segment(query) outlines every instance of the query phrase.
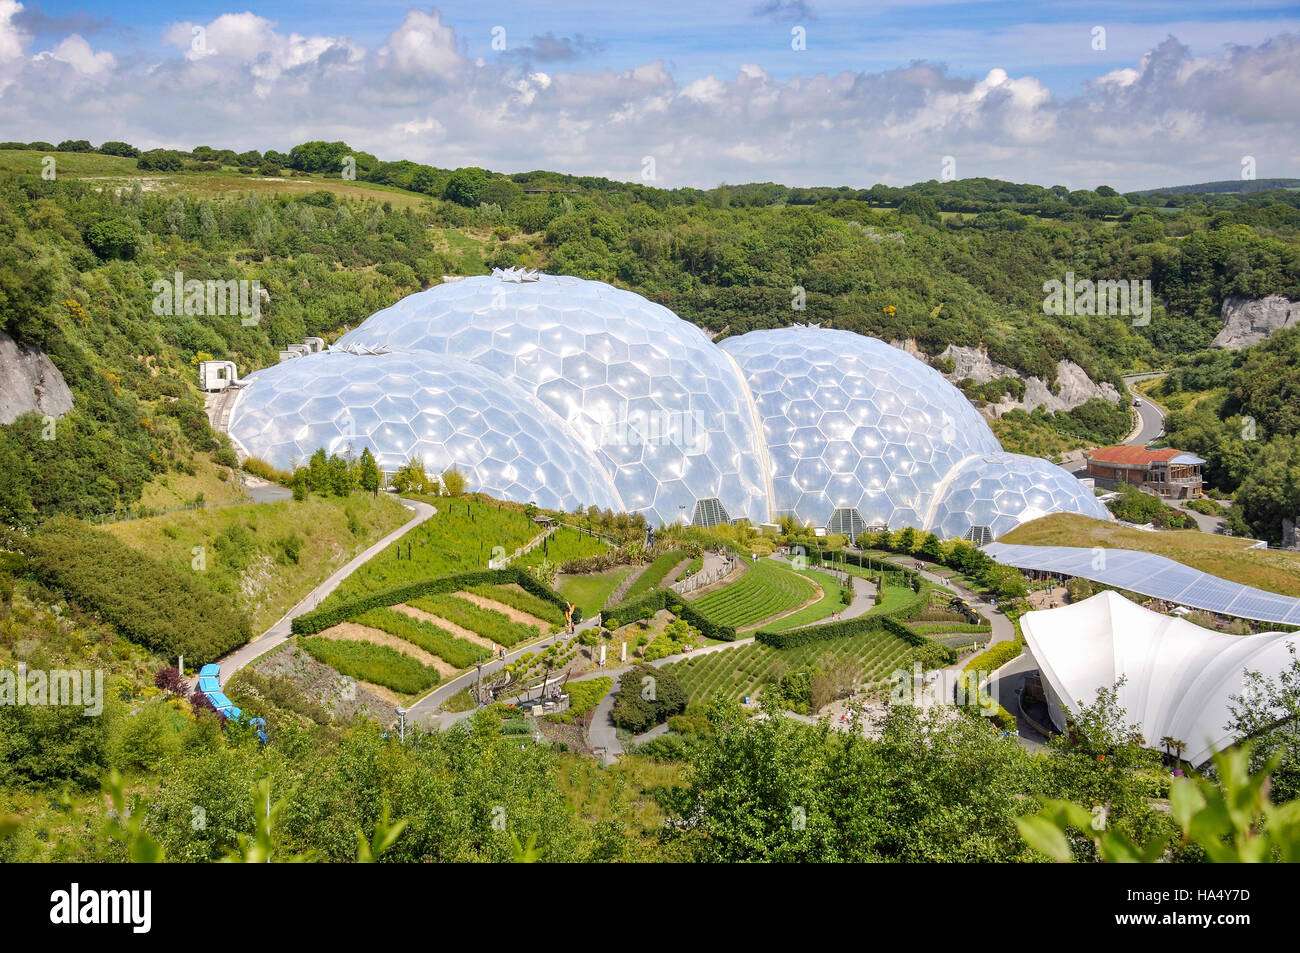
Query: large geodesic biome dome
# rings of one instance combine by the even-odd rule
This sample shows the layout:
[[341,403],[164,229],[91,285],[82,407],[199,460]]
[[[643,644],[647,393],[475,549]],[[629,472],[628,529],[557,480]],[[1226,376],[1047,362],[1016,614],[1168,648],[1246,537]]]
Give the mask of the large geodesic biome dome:
[[586,505],[643,513],[651,523],[767,521],[786,514],[853,536],[868,526],[915,526],[947,536],[996,536],[1025,520],[1061,509],[1106,519],[1107,512],[1085,485],[1045,460],[1004,453],[979,412],[941,374],[898,348],[852,332],[808,326],[750,332],[715,344],[702,330],[640,296],[600,282],[512,270],[454,281],[414,294],[373,315],[324,352],[296,357],[252,375],[231,409],[229,433],[240,449],[283,469],[302,463],[318,448],[346,455],[368,447],[386,471],[418,456],[433,473],[455,465],[466,474],[468,488],[508,499],[567,510]]

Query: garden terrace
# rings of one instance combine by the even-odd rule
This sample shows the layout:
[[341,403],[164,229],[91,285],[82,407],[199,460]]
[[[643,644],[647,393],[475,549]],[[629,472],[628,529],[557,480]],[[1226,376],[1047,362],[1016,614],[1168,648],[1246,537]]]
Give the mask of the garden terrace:
[[811,580],[771,559],[760,559],[749,567],[739,580],[693,601],[692,605],[698,612],[718,624],[740,629],[757,625],[765,620],[800,607],[817,597],[817,588]]

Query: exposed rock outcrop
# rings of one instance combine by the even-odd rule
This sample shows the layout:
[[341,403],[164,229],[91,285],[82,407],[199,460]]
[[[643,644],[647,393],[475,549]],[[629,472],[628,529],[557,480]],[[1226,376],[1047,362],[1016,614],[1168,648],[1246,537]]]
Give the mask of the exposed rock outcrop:
[[0,331],[0,424],[9,424],[25,413],[32,411],[58,418],[73,407],[72,395],[61,373],[46,354],[39,349],[19,344],[6,333]]
[[987,405],[986,410],[995,417],[1017,408],[1029,411],[1042,405],[1049,412],[1071,410],[1094,398],[1101,398],[1113,403],[1120,403],[1120,393],[1110,382],[1095,383],[1080,366],[1072,361],[1062,360],[1058,363],[1055,389],[1040,377],[1026,375],[1015,369],[992,360],[983,348],[949,345],[939,356],[954,361],[954,371],[945,375],[953,384],[969,378],[981,384],[1002,377],[1014,377],[1025,381],[1024,399],[1016,400],[1009,394],[1001,401]]
[[1294,302],[1280,295],[1273,295],[1260,299],[1227,298],[1222,307],[1224,326],[1212,342],[1212,346],[1229,350],[1236,350],[1259,343],[1279,329],[1300,325],[1300,302]]

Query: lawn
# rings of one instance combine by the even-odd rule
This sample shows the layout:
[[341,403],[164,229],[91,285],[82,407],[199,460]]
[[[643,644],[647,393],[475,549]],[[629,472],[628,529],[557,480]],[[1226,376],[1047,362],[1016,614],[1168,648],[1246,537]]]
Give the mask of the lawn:
[[561,595],[581,608],[584,617],[589,617],[604,608],[606,602],[622,580],[634,569],[629,566],[622,566],[599,573],[560,576],[559,591]]
[[814,584],[806,577],[772,559],[760,559],[749,568],[740,579],[693,602],[693,607],[717,624],[734,626],[738,629],[757,625],[764,620],[796,608],[815,598],[817,594]]
[[232,504],[108,524],[101,527],[127,544],[184,571],[193,571],[215,591],[231,594],[249,615],[255,638],[311,590],[367,546],[408,521],[412,513],[388,495],[373,497],[358,492],[346,499],[313,495],[307,500],[256,504]]
[[526,568],[538,565],[544,560],[549,560],[558,565],[572,559],[584,558],[600,554],[610,549],[610,545],[601,539],[567,526],[561,526],[539,546],[523,556],[513,561],[512,565],[522,568]]
[[738,700],[755,694],[762,685],[789,671],[797,671],[825,661],[848,659],[853,662],[863,683],[887,681],[895,670],[910,666],[911,647],[891,634],[877,630],[841,639],[814,642],[791,649],[776,649],[761,643],[751,643],[698,656],[665,666],[677,676],[689,695],[690,705],[698,704],[719,696]]
[[1054,514],[1024,524],[1000,538],[1000,542],[1029,545],[1054,545],[1080,547],[1123,548],[1158,554],[1227,580],[1291,596],[1300,596],[1300,554],[1271,549],[1251,551],[1248,540],[1192,531],[1144,532],[1072,514]]

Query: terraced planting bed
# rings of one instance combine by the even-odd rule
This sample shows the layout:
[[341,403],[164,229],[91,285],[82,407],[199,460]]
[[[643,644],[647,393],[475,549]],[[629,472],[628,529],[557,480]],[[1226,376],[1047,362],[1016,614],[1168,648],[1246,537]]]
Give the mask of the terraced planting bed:
[[538,638],[541,634],[537,626],[514,621],[503,612],[482,607],[455,595],[434,595],[409,600],[407,604],[476,633],[497,644],[509,648],[522,642]]
[[832,613],[845,608],[842,598],[843,585],[836,578],[827,573],[809,569],[800,573],[821,586],[823,595],[819,600],[781,619],[767,627],[774,631],[785,631],[816,623],[829,617]]
[[386,632],[431,654],[437,656],[456,669],[463,669],[491,657],[491,652],[487,648],[456,636],[432,622],[415,618],[395,609],[387,608],[377,608],[356,616],[352,621]]
[[849,660],[857,667],[862,683],[873,683],[887,680],[893,671],[910,667],[912,648],[900,639],[884,631],[872,631],[842,639],[816,642],[795,648],[778,650],[758,642],[713,652],[664,666],[677,676],[688,693],[691,704],[698,704],[718,696],[736,699],[754,695],[761,686],[786,671],[795,671],[815,664],[824,659],[828,661]]
[[799,607],[818,595],[816,588],[809,579],[771,559],[760,559],[749,567],[739,580],[693,601],[692,606],[716,624],[733,626],[739,629],[756,626],[764,620]]
[[471,587],[468,592],[515,609],[548,623],[558,626],[564,623],[564,614],[555,605],[528,592],[517,585],[486,585]]
[[388,646],[369,641],[333,639],[321,636],[299,639],[300,646],[316,660],[330,666],[343,675],[386,688],[401,695],[416,695],[436,686],[441,680],[436,668],[424,664],[411,655]]

